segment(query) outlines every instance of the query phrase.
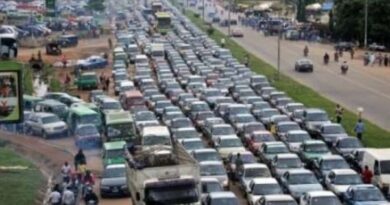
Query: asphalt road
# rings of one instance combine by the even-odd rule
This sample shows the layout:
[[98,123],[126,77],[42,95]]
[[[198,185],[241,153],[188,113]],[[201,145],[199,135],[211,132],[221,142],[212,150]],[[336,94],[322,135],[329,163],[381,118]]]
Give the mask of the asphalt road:
[[[377,66],[373,66],[364,67],[361,59],[362,51],[357,51],[355,60],[351,60],[348,53],[343,55],[339,62],[347,60],[350,68],[346,76],[340,75],[340,63],[331,62],[328,66],[323,65],[323,56],[327,51],[333,60],[333,49],[332,45],[328,45],[316,43],[310,43],[302,41],[295,41],[281,40],[281,54],[280,71],[334,101],[356,113],[358,107],[363,107],[364,111],[363,116],[371,121],[384,128],[390,131],[390,109],[387,108],[390,103],[390,68],[386,68]],[[234,38],[235,41],[252,53],[275,67],[277,66],[277,37],[266,37],[261,33],[247,27],[238,26],[244,32],[244,38]],[[309,58],[314,62],[314,72],[309,74],[303,73],[298,73],[294,71],[294,64],[296,60],[303,57],[303,50],[306,44],[309,48]],[[208,11],[215,10],[208,1],[205,14],[207,16]],[[216,26],[217,29],[227,34],[227,28]],[[227,19],[227,11],[223,11],[224,15],[223,19]],[[235,14],[231,14],[232,18],[236,18]],[[218,7],[218,12],[223,8]]]

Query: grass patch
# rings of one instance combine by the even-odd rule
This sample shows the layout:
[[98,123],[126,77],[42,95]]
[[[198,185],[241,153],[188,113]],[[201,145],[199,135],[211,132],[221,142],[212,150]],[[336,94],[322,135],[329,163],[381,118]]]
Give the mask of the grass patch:
[[15,153],[11,150],[0,146],[0,166],[26,166],[30,168],[23,170],[14,170],[0,171],[0,204],[5,204],[9,205],[16,204],[36,204],[36,200],[39,188],[42,184],[44,180],[43,176],[37,168],[30,162],[20,157]]
[[[250,58],[250,68],[257,73],[267,76],[269,80],[271,80],[272,85],[278,89],[285,92],[296,101],[302,103],[307,107],[316,107],[321,108],[327,111],[331,118],[335,118],[335,103],[321,95],[312,89],[302,84],[283,74],[280,74],[280,79],[277,81],[273,81],[277,70],[272,66],[265,62],[246,50],[238,44],[219,31],[215,29],[213,33],[207,34],[219,44],[221,38],[225,38],[226,42],[225,46],[230,49],[234,57],[243,62],[246,54],[249,54]],[[383,129],[372,123],[364,119],[366,130],[363,136],[363,144],[369,147],[390,147],[390,132]],[[347,110],[345,110],[342,123],[347,132],[351,135],[354,136],[353,128],[358,118],[357,113]],[[194,12],[187,10],[186,15],[190,20],[202,30],[207,33],[208,26],[199,18],[194,18]]]

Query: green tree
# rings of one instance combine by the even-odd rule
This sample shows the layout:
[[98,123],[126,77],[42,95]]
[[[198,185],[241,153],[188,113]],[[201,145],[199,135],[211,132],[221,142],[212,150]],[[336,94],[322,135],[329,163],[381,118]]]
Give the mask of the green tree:
[[103,11],[105,8],[104,4],[104,0],[89,0],[87,4],[87,8],[91,10],[98,11]]
[[[362,44],[364,40],[365,10],[365,0],[335,0],[335,6],[333,16],[335,24],[334,27],[334,35],[341,39],[348,40],[357,40]],[[368,0],[368,38],[369,42],[383,43],[390,46],[390,41],[387,37],[390,35],[390,28],[387,23],[390,22],[390,2],[387,0]]]

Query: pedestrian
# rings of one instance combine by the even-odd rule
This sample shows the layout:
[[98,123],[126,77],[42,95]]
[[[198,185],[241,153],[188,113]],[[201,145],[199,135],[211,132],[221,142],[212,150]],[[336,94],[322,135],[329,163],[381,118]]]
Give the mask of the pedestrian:
[[244,58],[244,65],[247,67],[249,67],[249,63],[250,57],[248,53],[247,52]]
[[379,66],[382,66],[383,60],[383,58],[382,53],[379,53],[378,58],[377,56]]
[[339,61],[339,52],[338,54],[337,49],[334,54],[334,61],[337,62]]
[[107,76],[105,80],[105,85],[108,92],[109,90],[110,80],[111,79]]
[[112,46],[112,42],[111,38],[108,38],[108,45],[111,50],[112,48],[113,44]]
[[387,54],[385,54],[384,57],[384,66],[387,67],[389,62],[389,59]]
[[354,54],[355,52],[353,48],[351,48],[350,53],[351,59],[354,59]]
[[224,48],[225,47],[225,43],[226,43],[224,38],[221,38],[221,47]]
[[339,56],[342,57],[343,57],[343,49],[339,49]]
[[102,72],[99,77],[99,81],[100,83],[103,87],[105,86],[103,86],[105,82],[103,81],[105,81],[104,76],[105,78],[105,74],[106,73]]
[[342,107],[338,104],[337,103],[335,112],[336,114],[336,121],[339,125],[340,124],[342,120],[343,112],[344,111]]
[[356,133],[356,137],[361,141],[363,136],[362,136],[365,129],[364,124],[362,120],[363,119],[359,119],[357,123],[355,124],[354,131]]
[[276,134],[276,126],[274,122],[271,122],[270,128],[270,132],[274,135]]
[[369,58],[371,66],[374,66],[376,58],[375,53],[371,53],[370,56],[370,60]]
[[67,60],[65,55],[63,55],[62,58],[63,68],[65,69],[67,66]]
[[364,55],[364,59],[363,57],[364,62],[364,66],[367,66],[369,64],[370,60],[370,56],[367,51]]
[[88,187],[86,193],[84,197],[85,204],[91,204],[89,203],[98,204],[99,202],[99,200],[97,196],[93,191],[91,187]]
[[49,203],[52,205],[61,205],[61,198],[62,198],[58,188],[58,186],[55,186],[52,190],[52,191],[49,196]]
[[74,205],[75,203],[75,196],[73,192],[69,186],[66,186],[64,192],[63,191],[62,201],[63,205]]
[[366,184],[371,184],[373,175],[372,171],[371,171],[367,165],[363,168],[365,169],[363,170],[361,175],[362,179],[362,181]]
[[244,164],[242,159],[240,153],[237,153],[235,161],[236,171],[237,177],[240,177],[242,173],[243,169],[243,164]]
[[75,155],[74,159],[75,169],[78,170],[79,166],[80,165],[84,164],[85,166],[86,162],[86,158],[82,150],[83,149],[79,149],[78,153]]
[[64,182],[65,180],[70,178],[71,170],[72,169],[68,162],[66,161],[65,161],[61,169],[61,172],[63,179]]

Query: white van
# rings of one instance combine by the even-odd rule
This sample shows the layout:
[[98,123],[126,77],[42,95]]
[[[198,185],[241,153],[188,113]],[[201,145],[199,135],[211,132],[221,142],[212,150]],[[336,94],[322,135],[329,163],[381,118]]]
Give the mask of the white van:
[[390,178],[390,148],[384,149],[380,149],[370,148],[364,150],[361,163],[361,167],[363,170],[365,166],[368,166],[371,171],[373,171],[374,175],[373,180],[372,180],[374,185],[376,185],[380,188],[387,193],[389,192]]
[[172,147],[172,141],[170,135],[170,133],[168,127],[164,126],[147,126],[142,129],[141,134],[141,142],[143,149],[144,149],[151,146],[158,145],[164,145],[170,147]]

